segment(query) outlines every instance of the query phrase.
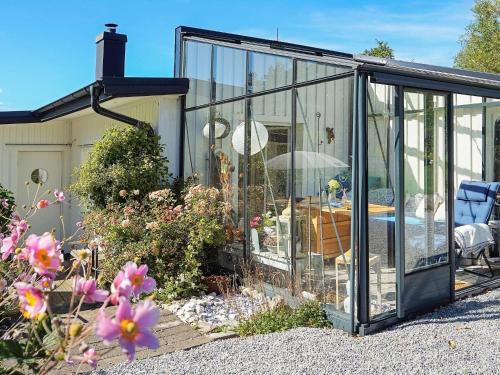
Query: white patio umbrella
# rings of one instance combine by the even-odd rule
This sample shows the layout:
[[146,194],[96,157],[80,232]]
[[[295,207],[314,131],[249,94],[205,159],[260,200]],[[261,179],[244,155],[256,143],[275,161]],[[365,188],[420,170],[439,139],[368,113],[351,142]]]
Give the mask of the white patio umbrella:
[[[336,158],[327,154],[311,151],[295,151],[295,169],[317,169],[340,168],[349,168],[347,164]],[[291,152],[289,152],[270,159],[267,163],[268,168],[282,170],[290,169],[291,165]]]

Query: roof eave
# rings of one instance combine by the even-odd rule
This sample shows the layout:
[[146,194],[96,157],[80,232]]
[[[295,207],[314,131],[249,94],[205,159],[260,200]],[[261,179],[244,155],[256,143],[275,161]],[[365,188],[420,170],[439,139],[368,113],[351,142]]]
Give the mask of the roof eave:
[[91,103],[90,90],[96,85],[101,83],[104,87],[104,92],[99,98],[100,103],[104,102],[113,98],[143,96],[176,95],[184,95],[188,92],[189,86],[189,80],[185,78],[156,78],[134,77],[105,77],[101,81],[97,81],[57,100],[41,107],[33,111],[16,111],[0,112],[0,124],[14,124],[43,122],[55,119],[90,107]]
[[[433,89],[473,95],[497,98],[500,96],[500,81],[475,77],[466,76],[442,72],[406,69],[392,66],[385,66],[370,64],[363,64],[358,67],[359,71],[368,73],[374,76],[375,80],[381,83],[407,86],[411,87],[416,84],[424,86],[428,86],[429,89]],[[387,77],[393,77],[389,80]]]

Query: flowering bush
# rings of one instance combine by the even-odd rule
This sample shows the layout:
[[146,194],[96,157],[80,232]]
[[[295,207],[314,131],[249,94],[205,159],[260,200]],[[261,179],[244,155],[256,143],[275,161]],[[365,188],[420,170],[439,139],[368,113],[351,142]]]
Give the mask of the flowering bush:
[[6,189],[0,184],[0,235],[7,231],[7,226],[9,222],[10,215],[11,215],[14,209],[15,203],[13,193]]
[[[22,215],[17,212],[11,213],[1,242],[1,263],[6,266],[0,268],[0,373],[17,374],[29,371],[37,373],[46,374],[62,363],[81,365],[87,364],[95,368],[100,354],[85,342],[94,333],[103,340],[105,345],[116,339],[129,359],[134,360],[136,345],[155,349],[160,345],[151,330],[160,318],[158,309],[151,300],[140,301],[134,311],[130,301],[140,297],[142,293],[151,293],[156,286],[155,280],[147,275],[149,267],[129,262],[116,274],[110,291],[98,288],[96,280],[90,277],[89,249],[79,250],[65,269],[61,247],[77,233],[58,241],[53,233],[29,234],[29,221],[35,214],[43,214],[44,208],[56,204],[62,204],[65,200],[63,192],[55,191],[51,199],[48,191],[38,198],[38,190],[32,204]],[[69,282],[72,287],[72,296],[68,311],[64,316],[56,314],[51,306],[52,297],[63,282]],[[102,304],[95,322],[82,323],[77,317],[84,303],[91,304],[98,303]],[[107,316],[105,308],[112,304],[118,305],[116,312]]]
[[[113,278],[117,271],[131,259],[147,264],[158,283],[160,298],[171,299],[186,296],[200,290],[204,286],[201,282],[202,272],[201,268],[208,254],[216,252],[206,251],[222,245],[224,241],[224,233],[221,220],[223,208],[218,189],[199,185],[188,187],[179,197],[170,188],[151,192],[141,201],[134,199],[128,199],[125,204],[109,204],[106,209],[89,212],[84,219],[85,229],[83,238],[91,246],[98,246],[101,251],[100,270],[103,283],[113,284]],[[142,272],[139,268],[137,272]]]
[[163,148],[160,143],[158,136],[149,137],[145,130],[141,130],[131,127],[119,128],[115,127],[106,131],[100,140],[96,142],[91,151],[88,159],[76,172],[77,181],[70,187],[83,205],[90,209],[104,209],[109,203],[122,203],[133,198],[140,200],[148,193],[164,186],[168,175],[168,161],[162,155]]

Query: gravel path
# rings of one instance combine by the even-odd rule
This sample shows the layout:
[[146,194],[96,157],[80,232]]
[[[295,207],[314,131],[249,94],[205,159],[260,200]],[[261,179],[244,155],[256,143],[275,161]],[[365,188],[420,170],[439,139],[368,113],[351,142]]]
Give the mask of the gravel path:
[[301,328],[282,333],[227,340],[210,343],[189,351],[178,352],[129,364],[122,364],[95,374],[170,374],[174,375],[187,374],[199,375],[248,374],[368,374],[500,374],[500,289],[479,296],[458,302],[415,320],[403,323],[389,330],[364,337],[353,337],[339,330],[326,330]]

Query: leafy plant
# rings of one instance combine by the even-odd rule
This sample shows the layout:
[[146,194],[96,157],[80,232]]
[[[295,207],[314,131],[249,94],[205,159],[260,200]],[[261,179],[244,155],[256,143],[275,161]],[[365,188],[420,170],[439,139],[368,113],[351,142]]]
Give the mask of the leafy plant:
[[7,231],[7,224],[8,224],[15,205],[15,202],[13,193],[5,188],[0,184],[0,233],[5,234]]
[[299,327],[322,328],[329,328],[332,326],[325,313],[318,302],[314,301],[307,301],[294,310],[287,306],[284,306],[276,309],[258,313],[254,315],[247,320],[239,324],[236,328],[237,333],[242,336],[249,336],[259,334],[264,334],[276,332],[280,332]]
[[76,172],[76,182],[69,188],[80,200],[86,208],[95,209],[104,209],[109,203],[124,203],[127,197],[123,196],[123,191],[127,191],[136,199],[142,199],[150,192],[166,186],[168,174],[168,160],[162,156],[163,148],[160,143],[158,136],[148,136],[147,131],[129,127],[120,128],[115,127],[106,131],[100,140],[96,142],[91,151],[88,160],[82,164]]
[[86,229],[82,239],[89,243],[98,243],[101,249],[100,274],[103,282],[109,285],[114,274],[128,261],[134,259],[146,263],[157,281],[159,286],[158,297],[167,300],[188,296],[204,288],[201,282],[202,266],[210,255],[215,253],[214,249],[222,245],[224,241],[224,233],[221,219],[223,207],[218,189],[197,185],[189,187],[179,197],[169,189],[152,192],[141,201],[130,199],[123,204],[109,204],[106,209],[89,212],[84,219]]

